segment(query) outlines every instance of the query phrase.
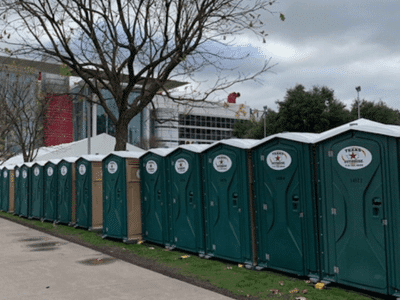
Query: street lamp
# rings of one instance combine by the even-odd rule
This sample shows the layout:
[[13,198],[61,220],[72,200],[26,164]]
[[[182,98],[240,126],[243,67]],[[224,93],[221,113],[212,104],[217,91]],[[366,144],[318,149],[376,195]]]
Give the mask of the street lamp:
[[361,87],[359,86],[355,88],[357,92],[357,96],[358,110],[358,119],[360,119],[360,107],[359,92],[361,91]]
[[266,136],[266,116],[268,107],[267,105],[263,107],[264,111],[263,113],[264,121],[264,139]]

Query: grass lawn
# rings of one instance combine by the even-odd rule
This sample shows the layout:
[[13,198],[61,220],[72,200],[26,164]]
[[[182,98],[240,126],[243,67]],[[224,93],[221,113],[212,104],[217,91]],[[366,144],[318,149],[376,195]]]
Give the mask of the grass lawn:
[[[249,270],[242,268],[235,264],[215,259],[208,260],[200,258],[195,254],[188,253],[176,250],[168,251],[163,247],[148,243],[138,244],[125,244],[121,242],[101,238],[101,234],[71,227],[60,225],[55,226],[51,223],[25,219],[4,212],[0,212],[0,216],[9,219],[17,221],[22,224],[30,224],[49,233],[56,233],[60,235],[77,237],[81,240],[96,246],[106,246],[115,247],[120,250],[130,252],[138,256],[152,260],[185,276],[195,278],[202,281],[208,282],[215,286],[228,290],[237,295],[256,299],[295,299],[298,297],[303,297],[314,300],[324,299],[337,300],[388,299],[381,295],[372,294],[370,295],[354,290],[349,290],[329,285],[323,290],[319,290],[315,289],[313,284],[305,282],[306,278],[291,277],[287,275],[266,270],[259,271]],[[298,289],[299,293],[289,293],[294,289]],[[270,290],[279,290],[277,294],[273,294]],[[183,255],[189,255],[189,258],[181,259]],[[308,290],[306,294],[302,293],[303,290]]]

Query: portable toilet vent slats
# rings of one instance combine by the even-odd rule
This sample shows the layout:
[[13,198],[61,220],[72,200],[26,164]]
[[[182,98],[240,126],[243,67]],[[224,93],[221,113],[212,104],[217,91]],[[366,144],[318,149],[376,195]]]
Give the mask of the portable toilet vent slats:
[[399,204],[399,163],[398,156],[399,150],[397,142],[400,135],[400,129],[363,119],[361,119],[323,133],[316,143],[318,174],[318,193],[320,212],[319,220],[321,243],[322,279],[336,282],[380,293],[394,295],[399,297],[400,253],[398,222]]
[[31,182],[31,186],[30,190],[31,196],[29,212],[28,217],[38,219],[43,219],[44,203],[44,166],[47,161],[38,161],[40,162],[35,162],[32,166],[30,182]]
[[140,193],[140,181],[138,172],[139,168],[139,157],[144,153],[121,151],[114,151],[104,158],[103,163],[103,238],[110,237],[122,239],[125,243],[134,242],[141,239],[141,216]]
[[58,183],[58,179],[57,164],[62,160],[58,159],[51,159],[45,164],[44,169],[44,211],[43,220],[50,221],[56,221],[57,217],[57,209]]
[[167,161],[166,156],[175,149],[168,149],[160,148],[158,149],[152,149],[145,153],[140,159],[141,189],[142,207],[143,239],[170,247],[170,223],[169,219],[170,215],[170,208],[168,205],[168,190],[169,188],[166,181],[167,171],[166,165]]
[[176,248],[199,253],[200,256],[204,256],[205,252],[203,200],[202,189],[202,178],[201,152],[207,148],[207,145],[182,145],[167,156],[168,174],[168,185],[169,189],[168,206],[171,207],[171,216],[169,216],[170,224],[170,246]]
[[316,207],[313,180],[312,142],[316,134],[292,133],[287,134],[277,134],[263,139],[253,147],[254,196],[256,215],[257,239],[257,264],[262,267],[266,267],[302,276],[307,276],[319,280],[318,235],[316,221]]
[[57,215],[56,222],[70,225],[74,225],[76,222],[76,182],[75,163],[79,157],[68,157],[63,159],[57,164],[58,172],[58,178],[57,176],[58,183],[57,190],[58,188],[57,205]]
[[212,144],[203,154],[204,200],[206,231],[206,255],[238,262],[244,263],[249,266],[254,265],[255,261],[254,253],[255,243],[252,232],[253,225],[253,214],[251,210],[251,204],[249,170],[249,162],[248,149],[257,142],[254,140],[239,140],[231,139]]
[[103,191],[102,182],[102,160],[106,157],[103,155],[84,155],[76,161],[76,167],[76,219],[77,217],[75,226],[89,229],[90,230],[98,230],[103,228],[103,198],[102,189]]
[[30,175],[31,169],[30,169],[33,164],[34,163],[24,163],[20,168],[20,177],[21,175],[20,182],[20,213],[19,215],[24,217],[28,217],[30,205]]

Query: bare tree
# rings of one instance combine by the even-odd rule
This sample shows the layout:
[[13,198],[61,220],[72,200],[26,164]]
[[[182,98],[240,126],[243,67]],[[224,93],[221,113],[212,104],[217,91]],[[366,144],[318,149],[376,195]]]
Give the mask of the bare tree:
[[36,157],[39,147],[43,146],[43,119],[46,108],[50,98],[42,96],[40,92],[40,83],[36,72],[32,69],[19,67],[15,65],[2,65],[0,68],[0,105],[2,124],[0,132],[1,136],[1,155],[4,160],[21,151],[25,162],[31,161]]
[[[173,100],[190,100],[203,101],[216,91],[224,90],[236,83],[255,79],[269,70],[268,59],[260,68],[249,75],[238,72],[236,78],[230,78],[225,71],[234,71],[234,61],[243,59],[247,55],[234,57],[225,51],[235,43],[234,36],[246,33],[253,33],[265,43],[265,35],[263,13],[268,11],[275,0],[142,0],[135,1],[128,0],[0,0],[0,11],[1,41],[7,48],[2,48],[5,52],[15,55],[37,54],[41,57],[49,57],[64,64],[71,69],[72,74],[79,75],[96,96],[96,102],[102,106],[116,128],[116,143],[115,150],[126,150],[128,122],[149,104],[158,91],[163,91]],[[206,70],[219,77],[211,88],[200,95],[188,94],[175,98],[169,91],[168,83],[173,78],[183,78],[194,79],[193,75],[202,70]],[[105,89],[110,91],[118,108],[117,116],[110,110],[100,90]],[[133,89],[141,86],[140,95],[131,103],[127,100]],[[230,67],[226,67],[225,61],[229,61]]]

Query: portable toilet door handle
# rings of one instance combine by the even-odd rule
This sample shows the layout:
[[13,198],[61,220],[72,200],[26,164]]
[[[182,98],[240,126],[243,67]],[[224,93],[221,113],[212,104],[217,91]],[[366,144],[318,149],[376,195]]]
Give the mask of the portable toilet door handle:
[[236,207],[237,205],[238,194],[235,192],[232,194],[233,200],[233,206]]
[[157,198],[160,202],[161,200],[161,190],[158,190],[157,193]]
[[293,195],[292,199],[292,203],[293,211],[297,211],[298,210],[299,200],[299,196],[297,195]]
[[381,199],[379,197],[375,197],[375,199],[374,197],[372,201],[373,211],[373,215],[374,217],[378,217],[380,214],[380,210],[382,203]]

